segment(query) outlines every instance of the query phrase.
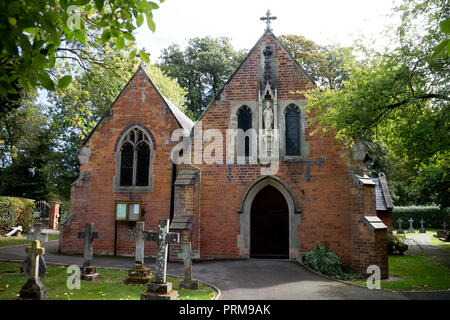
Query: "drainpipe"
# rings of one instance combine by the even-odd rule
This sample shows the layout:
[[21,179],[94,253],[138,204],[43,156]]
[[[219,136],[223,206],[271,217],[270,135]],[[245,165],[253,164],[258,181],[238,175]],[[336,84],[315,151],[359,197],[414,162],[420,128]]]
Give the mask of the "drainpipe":
[[191,166],[198,170],[199,174],[199,178],[198,205],[198,245],[197,243],[198,256],[200,259],[200,237],[201,239],[200,231],[201,213],[201,169],[198,167],[192,164],[192,162],[191,161]]

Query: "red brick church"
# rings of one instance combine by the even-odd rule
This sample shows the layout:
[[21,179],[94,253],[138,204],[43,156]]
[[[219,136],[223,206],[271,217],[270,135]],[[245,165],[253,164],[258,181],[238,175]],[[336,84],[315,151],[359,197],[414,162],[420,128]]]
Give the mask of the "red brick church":
[[[379,265],[383,279],[388,274],[387,235],[391,217],[388,209],[392,208],[388,191],[384,189],[377,193],[384,211],[377,216],[376,185],[384,176],[374,181],[363,172],[364,148],[343,149],[332,134],[310,134],[314,129],[308,124],[315,113],[306,113],[303,91],[316,85],[266,25],[267,29],[229,80],[195,124],[159,92],[144,68],[140,66],[79,150],[80,175],[72,187],[70,215],[61,227],[60,253],[75,254],[82,253],[83,243],[77,236],[87,222],[94,222],[94,229],[101,234],[94,242],[94,253],[100,255],[133,255],[135,242],[128,234],[128,230],[135,228],[136,221],[145,221],[145,229],[156,231],[159,219],[170,219],[171,231],[180,232],[182,241],[191,241],[193,250],[203,259],[279,258],[297,260],[305,253],[324,241],[341,256],[343,261],[357,271],[364,273],[369,265]],[[172,161],[172,154],[180,144],[180,139],[173,141],[172,133],[182,128],[189,144],[184,144],[182,156],[189,160],[177,164]],[[215,146],[219,142],[224,149],[214,151],[214,162],[206,161],[211,148],[209,132],[215,133]],[[145,255],[154,256],[157,248],[155,242],[146,242]],[[235,129],[242,129],[244,133],[226,140]],[[179,245],[171,245],[171,257],[179,250]]]

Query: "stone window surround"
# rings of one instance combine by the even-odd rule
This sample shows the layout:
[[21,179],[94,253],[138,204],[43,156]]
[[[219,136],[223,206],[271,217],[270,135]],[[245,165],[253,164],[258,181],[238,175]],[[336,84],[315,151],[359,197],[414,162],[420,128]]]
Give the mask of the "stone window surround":
[[[305,134],[305,129],[307,125],[306,116],[306,102],[305,98],[300,100],[278,100],[278,124],[280,135],[280,161],[306,161],[310,152],[309,147],[309,143],[306,139]],[[285,110],[289,105],[294,105],[300,108],[300,155],[296,156],[290,156],[286,155],[285,124]],[[237,121],[238,117],[238,112],[241,107],[246,106],[251,110],[252,116],[252,129],[255,129],[257,133],[259,128],[258,123],[258,101],[231,101],[230,106],[231,111],[230,116],[229,129],[237,129],[238,123]],[[236,143],[234,143],[235,149],[235,160],[237,156],[237,150]],[[252,155],[249,159],[253,160]]]
[[[155,159],[156,149],[156,145],[154,137],[150,130],[142,124],[138,123],[135,123],[128,126],[122,131],[117,140],[115,145],[114,152],[114,161],[116,164],[115,174],[113,178],[113,192],[149,192],[153,191],[154,174],[153,173],[153,164]],[[130,131],[136,129],[136,128],[141,130],[143,134],[147,136],[147,142],[150,148],[149,175],[149,180],[148,186],[120,186],[121,153],[121,147],[125,139]]]
[[[250,109],[252,118],[252,128],[258,132],[258,103],[255,101],[241,101],[237,102],[231,102],[230,105],[231,107],[230,120],[228,128],[231,129],[238,129],[238,115],[239,111],[242,107],[246,106]],[[258,149],[253,148],[258,145],[252,142],[250,145],[250,156],[244,158],[249,162],[255,161],[256,163]],[[234,148],[234,161],[238,160],[237,159],[237,138],[236,136],[234,143],[233,142]]]

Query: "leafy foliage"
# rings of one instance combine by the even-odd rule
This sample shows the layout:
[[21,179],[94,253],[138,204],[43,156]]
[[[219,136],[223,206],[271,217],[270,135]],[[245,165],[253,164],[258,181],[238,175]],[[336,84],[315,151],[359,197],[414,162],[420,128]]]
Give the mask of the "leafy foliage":
[[408,225],[408,221],[410,218],[414,220],[415,227],[421,226],[419,220],[424,219],[424,227],[433,228],[441,228],[442,224],[446,217],[450,213],[450,209],[445,209],[443,210],[436,206],[408,206],[406,207],[394,207],[392,213],[392,221],[394,228],[398,228],[398,219],[401,218],[403,222],[403,228]]
[[404,243],[405,237],[400,235],[395,236],[391,234],[388,234],[388,253],[390,254],[401,255],[406,251],[408,250],[408,245]]
[[35,204],[33,200],[28,199],[12,197],[0,197],[0,235],[9,232],[12,228],[21,225],[24,233],[28,232],[31,229],[33,221],[33,212],[35,208]]
[[[56,68],[58,60],[71,60],[77,62],[86,72],[85,63],[89,62],[102,63],[98,57],[103,45],[114,44],[119,51],[128,43],[134,44],[135,39],[132,33],[136,28],[132,21],[137,20],[138,26],[142,25],[145,16],[149,29],[155,32],[155,25],[153,19],[153,10],[160,8],[157,3],[145,0],[113,0],[109,1],[99,0],[81,0],[73,1],[63,0],[57,1],[53,0],[37,1],[12,0],[0,2],[0,32],[3,36],[0,40],[0,96],[1,100],[16,101],[22,89],[29,89],[39,85],[44,88],[52,91],[58,88],[65,88],[72,81],[72,74],[60,74]],[[143,60],[149,63],[149,56],[141,50],[140,55]],[[12,108],[15,104],[11,104],[7,109],[3,106],[4,111]],[[135,48],[131,54],[136,55]],[[97,38],[100,42],[96,43]]]
[[225,37],[217,38],[205,37],[203,38],[194,38],[189,40],[187,48],[183,50],[178,44],[173,44],[163,50],[160,58],[161,62],[158,65],[166,74],[173,78],[178,80],[179,85],[187,89],[187,114],[193,119],[198,118],[202,112],[224,85],[244,58],[247,52],[242,51],[235,51],[230,43],[229,39]]

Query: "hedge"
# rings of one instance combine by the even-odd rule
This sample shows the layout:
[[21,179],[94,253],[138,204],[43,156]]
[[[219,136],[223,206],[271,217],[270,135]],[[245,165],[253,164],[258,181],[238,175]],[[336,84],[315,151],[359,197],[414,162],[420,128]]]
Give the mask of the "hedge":
[[423,219],[424,221],[424,227],[433,228],[437,229],[442,228],[442,223],[450,213],[450,208],[445,209],[443,210],[436,206],[410,206],[408,207],[394,207],[392,213],[392,220],[393,226],[396,230],[398,227],[398,219],[401,218],[402,220],[402,228],[404,229],[409,227],[409,219],[411,218],[414,220],[413,227],[420,228],[420,220]]
[[24,233],[28,232],[32,228],[33,220],[33,213],[35,209],[35,203],[33,200],[29,199],[13,197],[6,197],[0,196],[0,234],[2,235],[10,231],[14,227],[21,225]]

